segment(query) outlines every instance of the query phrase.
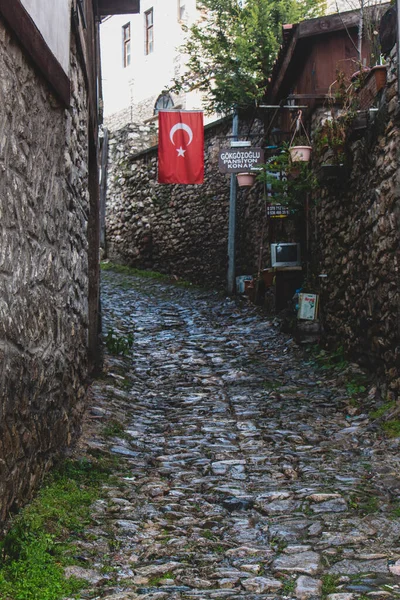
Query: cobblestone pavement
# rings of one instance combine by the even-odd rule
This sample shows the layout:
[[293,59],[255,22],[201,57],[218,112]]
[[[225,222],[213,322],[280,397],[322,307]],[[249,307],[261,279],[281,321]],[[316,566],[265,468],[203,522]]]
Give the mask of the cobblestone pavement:
[[367,413],[356,407],[340,377],[311,365],[289,337],[280,333],[274,323],[249,308],[239,309],[234,302],[204,291],[180,288],[160,282],[107,272],[103,276],[104,327],[124,336],[135,330],[132,357],[106,357],[106,376],[94,383],[80,452],[108,451],[118,457],[119,482],[104,490],[104,498],[93,507],[96,523],[82,547],[95,565],[86,575],[94,584],[84,597],[114,600],[153,599],[229,599],[328,598],[332,600],[400,597],[400,483],[398,439],[385,439]]

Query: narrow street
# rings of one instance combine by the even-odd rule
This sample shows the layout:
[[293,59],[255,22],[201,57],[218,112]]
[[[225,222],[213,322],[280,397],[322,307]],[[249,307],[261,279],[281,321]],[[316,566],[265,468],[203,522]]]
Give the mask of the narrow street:
[[336,600],[363,598],[394,598],[400,596],[400,459],[398,438],[386,438],[370,416],[370,406],[357,405],[357,385],[353,389],[335,372],[318,368],[272,321],[213,292],[181,287],[109,271],[103,273],[102,301],[104,334],[112,329],[121,340],[134,333],[133,352],[128,356],[105,355],[106,375],[91,386],[90,405],[79,450],[82,455],[105,451],[116,457],[116,482],[104,489],[104,498],[93,507],[96,526],[89,530],[80,551],[91,558],[92,589],[81,598],[134,599],[201,599],[328,598]]

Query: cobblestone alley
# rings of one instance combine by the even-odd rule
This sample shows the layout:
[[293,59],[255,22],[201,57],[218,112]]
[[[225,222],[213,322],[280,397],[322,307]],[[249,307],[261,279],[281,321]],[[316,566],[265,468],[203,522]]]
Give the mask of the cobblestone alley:
[[[108,272],[103,275],[104,332],[114,329],[122,337],[134,331],[134,345],[131,357],[106,355],[106,375],[93,384],[88,415],[79,452],[108,451],[118,458],[119,483],[104,490],[104,498],[94,506],[96,524],[81,549],[94,558],[94,567],[84,574],[92,581],[92,589],[83,597],[113,600],[154,599],[228,599],[327,598],[334,600],[365,598],[394,598],[400,596],[400,514],[399,439],[385,437],[369,415],[373,389],[361,409],[339,375],[316,367],[304,358],[305,354],[268,319],[210,292],[173,286],[159,281]],[[111,580],[102,574],[110,564],[115,569]]]

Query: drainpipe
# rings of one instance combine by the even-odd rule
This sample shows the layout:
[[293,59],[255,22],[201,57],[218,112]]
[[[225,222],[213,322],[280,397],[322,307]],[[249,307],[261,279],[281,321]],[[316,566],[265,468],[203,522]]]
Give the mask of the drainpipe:
[[[236,219],[236,206],[237,184],[236,175],[232,172],[230,182],[230,193],[229,216],[228,245],[228,267],[227,288],[228,294],[233,295],[235,287],[235,241]],[[232,140],[236,141],[238,137],[238,130],[239,126],[238,111],[236,107],[233,114],[232,129]]]
[[108,149],[108,131],[105,127],[103,131],[102,147],[101,151],[100,174],[100,246],[104,251],[106,246],[105,225],[106,201],[107,185],[107,171]]

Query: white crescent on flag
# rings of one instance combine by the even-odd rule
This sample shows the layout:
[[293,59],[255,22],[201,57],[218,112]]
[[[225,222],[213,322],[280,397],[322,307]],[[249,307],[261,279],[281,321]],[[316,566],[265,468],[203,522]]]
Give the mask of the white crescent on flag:
[[175,145],[174,139],[174,135],[179,129],[186,131],[186,132],[189,136],[189,141],[187,145],[190,145],[193,139],[193,134],[192,130],[187,124],[181,123],[177,123],[171,128],[170,133],[170,138],[171,142]]

